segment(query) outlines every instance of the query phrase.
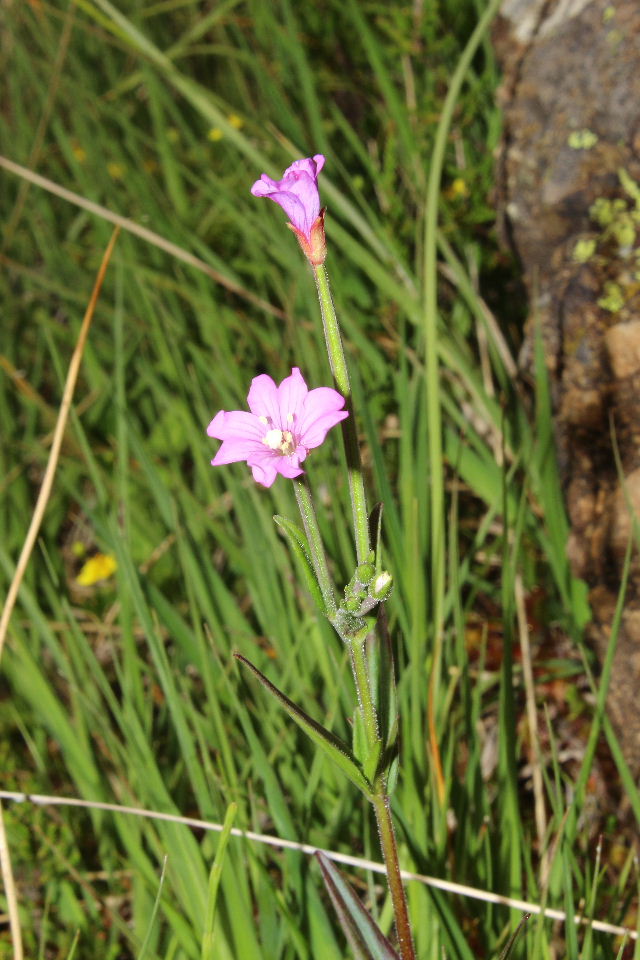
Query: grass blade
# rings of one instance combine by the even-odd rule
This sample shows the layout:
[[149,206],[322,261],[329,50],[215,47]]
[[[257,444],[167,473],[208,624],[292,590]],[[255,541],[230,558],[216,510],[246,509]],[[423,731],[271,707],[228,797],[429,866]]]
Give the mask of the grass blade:
[[206,910],[206,918],[202,944],[202,960],[214,960],[214,924],[216,912],[216,904],[220,881],[227,845],[238,809],[236,803],[231,803],[227,810],[216,854],[209,877],[208,894]]
[[152,931],[158,912],[163,887],[165,878],[167,862],[167,856],[165,856],[163,861],[161,874],[146,934],[140,949],[137,960],[144,960],[148,948],[150,943]]

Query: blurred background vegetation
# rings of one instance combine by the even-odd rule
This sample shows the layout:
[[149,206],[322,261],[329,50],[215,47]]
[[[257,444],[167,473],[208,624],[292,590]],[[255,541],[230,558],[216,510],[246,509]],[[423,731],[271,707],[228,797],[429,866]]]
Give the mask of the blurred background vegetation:
[[[472,57],[447,130],[442,104],[485,5],[479,0],[408,4],[339,0],[308,4],[259,0],[127,2],[28,0],[3,4],[1,138],[4,156],[176,245],[177,251],[123,229],[96,310],[51,501],[14,616],[0,674],[2,788],[104,800],[221,821],[231,800],[239,805],[236,826],[379,859],[370,813],[349,785],[231,662],[234,648],[248,656],[307,711],[348,739],[352,692],[345,651],[299,586],[293,562],[271,519],[275,512],[295,518],[295,500],[282,479],[269,492],[257,487],[243,464],[212,470],[206,426],[217,410],[242,408],[251,377],[263,371],[279,380],[298,364],[311,387],[330,383],[312,278],[279,209],[249,196],[250,187],[263,171],[277,177],[293,159],[323,152],[330,276],[352,364],[371,502],[383,499],[386,561],[398,584],[388,607],[397,651],[403,744],[401,777],[394,799],[403,867],[502,893],[624,922],[635,920],[631,854],[619,843],[618,813],[607,805],[595,748],[593,693],[579,631],[588,616],[582,586],[572,581],[564,554],[566,524],[553,456],[552,424],[541,364],[535,385],[514,376],[525,311],[517,268],[496,241],[493,172],[501,133],[496,72],[488,31]],[[59,958],[81,958],[199,958],[207,908],[207,881],[218,839],[189,828],[115,815],[8,805],[5,811],[28,957]],[[70,355],[112,225],[107,217],[5,168],[0,173],[2,212],[0,363],[0,581],[8,588],[42,478]],[[347,953],[316,868],[306,856],[232,838],[227,851],[216,915],[215,956],[225,960],[333,959]],[[518,912],[412,885],[408,891],[420,958],[495,956],[519,920]],[[339,452],[328,443],[308,464],[337,584],[348,581],[355,565]],[[514,956],[611,957],[617,949],[610,936],[532,921]],[[445,630],[434,712],[446,784],[444,803],[437,794],[427,720],[428,687],[433,657],[434,567],[445,581]],[[431,551],[432,485],[445,479],[446,560]],[[379,881],[355,872],[350,877],[385,930],[392,918]],[[516,615],[519,595],[536,661],[535,685],[527,679]],[[436,337],[425,337],[426,284],[437,269]],[[438,130],[448,135],[437,193],[427,187]],[[429,458],[428,411],[442,416],[443,456]],[[425,213],[438,203],[437,263],[425,246]],[[612,839],[604,867],[593,866],[594,838],[605,823]],[[533,766],[541,772],[542,820],[533,818]],[[438,353],[440,377],[424,376],[429,350]],[[9,933],[0,927],[1,956],[11,956]],[[103,580],[85,562],[103,556]]]

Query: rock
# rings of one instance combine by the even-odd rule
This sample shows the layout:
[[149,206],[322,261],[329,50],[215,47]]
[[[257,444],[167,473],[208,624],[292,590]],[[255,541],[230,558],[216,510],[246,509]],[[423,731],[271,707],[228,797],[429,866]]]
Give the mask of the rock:
[[605,332],[604,339],[610,366],[614,377],[620,380],[640,372],[640,321],[632,321],[625,323],[615,324]]
[[[631,523],[629,505],[640,515],[640,82],[640,2],[630,0],[505,0],[495,33],[495,44],[505,72],[500,96],[505,118],[503,145],[498,162],[498,206],[503,237],[521,257],[530,304],[530,319],[520,361],[523,373],[532,373],[535,330],[541,333],[552,390],[558,456],[571,526],[568,554],[574,573],[588,581],[593,619],[588,633],[602,662],[606,653]],[[640,774],[640,576],[640,558],[635,552],[608,706],[627,759],[636,775]],[[614,454],[614,435],[622,477]]]
[[636,538],[640,532],[640,467],[627,475],[624,480],[619,482],[618,487],[611,499],[611,508],[609,546],[613,563],[615,563],[621,576],[629,542],[634,533],[634,526],[636,526]]

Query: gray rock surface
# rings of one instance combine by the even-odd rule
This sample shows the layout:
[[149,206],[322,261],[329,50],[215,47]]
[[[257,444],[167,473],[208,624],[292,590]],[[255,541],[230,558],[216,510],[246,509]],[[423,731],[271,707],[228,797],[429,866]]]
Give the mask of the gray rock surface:
[[[530,318],[521,360],[523,371],[532,371],[534,329],[539,324],[552,385],[557,445],[571,527],[567,549],[574,572],[588,582],[594,619],[588,634],[602,661],[607,647],[632,518],[640,516],[640,186],[640,6],[637,0],[506,0],[493,37],[505,75],[501,93],[506,129],[498,165],[498,194],[503,234],[520,258],[529,295]],[[640,769],[640,553],[636,547],[608,706],[627,758],[637,777]],[[621,474],[616,465],[613,436],[620,458]]]

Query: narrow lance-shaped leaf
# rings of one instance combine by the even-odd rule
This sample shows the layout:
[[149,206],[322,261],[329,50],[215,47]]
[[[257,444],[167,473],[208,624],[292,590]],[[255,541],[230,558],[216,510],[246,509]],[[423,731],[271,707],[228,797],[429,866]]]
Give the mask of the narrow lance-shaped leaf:
[[526,924],[530,917],[530,914],[525,914],[521,920],[516,929],[509,939],[504,949],[500,955],[499,960],[508,960],[516,943]]
[[322,853],[318,851],[314,854],[321,868],[324,881],[345,934],[357,960],[399,960],[398,954],[367,912],[351,887],[332,862]]
[[368,523],[369,527],[369,535],[375,557],[376,573],[380,573],[382,568],[381,561],[381,545],[382,517],[384,506],[383,502],[377,502],[374,506],[369,515]]
[[369,798],[371,794],[371,785],[366,778],[347,745],[343,741],[312,718],[270,682],[264,674],[250,661],[239,653],[234,653],[235,658],[247,666],[254,674],[268,692],[274,696],[289,715],[301,728],[317,746],[338,765],[351,781]]
[[311,562],[307,540],[305,534],[294,522],[280,515],[274,515],[273,520],[285,535],[294,554],[298,561],[304,580],[307,589],[311,595],[318,609],[326,613],[326,609],[318,582]]
[[394,664],[391,638],[384,604],[379,604],[376,627],[367,638],[369,664],[371,664],[372,686],[375,698],[382,745],[379,772],[384,774],[387,781],[387,793],[392,793],[397,776],[399,744],[398,737],[399,726]]
[[[398,757],[398,714],[394,664],[392,646],[384,602],[379,604],[377,612],[377,622],[374,630],[369,634],[367,642],[372,688],[374,692],[376,709],[382,741],[382,753],[379,772],[384,773],[387,783],[386,789],[389,794],[393,791],[397,779]],[[384,504],[380,502],[374,506],[369,518],[370,537],[375,551],[376,575],[382,571],[382,517]]]

